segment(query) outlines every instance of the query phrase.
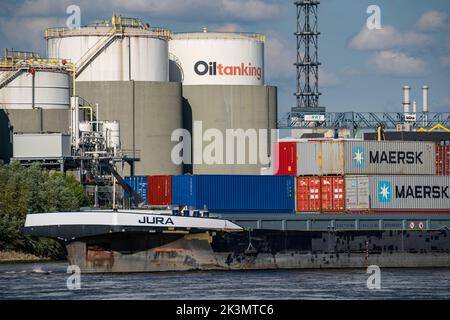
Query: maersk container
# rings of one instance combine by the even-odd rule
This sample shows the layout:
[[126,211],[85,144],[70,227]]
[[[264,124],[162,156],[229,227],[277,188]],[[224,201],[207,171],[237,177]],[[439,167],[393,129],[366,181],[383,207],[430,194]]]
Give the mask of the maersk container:
[[344,175],[343,150],[343,141],[317,141],[313,142],[297,142],[297,175],[317,175],[319,176],[324,175]]
[[355,174],[361,175],[384,174],[427,174],[434,175],[436,172],[436,151],[434,142],[410,141],[323,141],[319,142],[299,142],[297,145],[297,175],[332,175]]
[[450,176],[437,176],[420,175],[416,176],[370,176],[370,199],[371,209],[424,210],[450,210]]
[[[148,180],[147,176],[127,176],[126,178],[125,176],[125,181],[134,191],[140,195],[145,204],[148,204],[148,196],[147,198],[148,190]],[[125,197],[129,196],[126,192]]]
[[370,174],[417,175],[436,175],[436,154],[435,143],[431,142],[413,141],[345,141],[344,146],[345,174]]
[[295,178],[292,176],[270,176],[236,175],[196,175],[194,176],[174,176],[172,182],[173,187],[172,191],[174,204],[183,206],[186,205],[199,209],[207,208],[210,212],[231,213],[237,212],[242,213],[250,213],[254,212],[263,213],[290,213],[295,211]]
[[352,211],[369,210],[370,206],[369,176],[345,176],[345,191],[346,199],[345,204],[346,210]]

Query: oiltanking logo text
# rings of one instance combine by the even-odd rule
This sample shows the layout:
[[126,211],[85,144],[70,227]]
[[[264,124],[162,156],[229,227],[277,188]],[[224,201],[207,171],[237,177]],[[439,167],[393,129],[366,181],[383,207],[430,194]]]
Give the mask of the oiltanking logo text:
[[262,76],[262,68],[254,66],[249,62],[248,64],[242,63],[239,65],[223,65],[222,63],[212,62],[208,62],[200,60],[194,64],[194,71],[197,75],[201,76],[205,75],[214,76],[245,76],[256,77],[256,79],[261,80]]

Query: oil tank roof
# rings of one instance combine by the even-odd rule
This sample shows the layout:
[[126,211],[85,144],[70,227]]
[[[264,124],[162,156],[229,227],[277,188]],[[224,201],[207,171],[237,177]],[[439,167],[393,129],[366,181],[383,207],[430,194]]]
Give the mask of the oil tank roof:
[[173,33],[168,29],[157,27],[151,27],[148,23],[144,23],[141,19],[118,16],[112,16],[111,20],[97,20],[87,25],[77,28],[58,27],[54,28],[49,28],[45,30],[45,39],[73,36],[103,36],[109,33],[119,32],[129,35],[162,37],[170,39]]
[[187,39],[226,39],[247,40],[253,40],[261,42],[265,42],[265,35],[260,33],[251,33],[223,32],[210,32],[205,31],[201,32],[182,32],[173,34],[172,39],[176,40]]

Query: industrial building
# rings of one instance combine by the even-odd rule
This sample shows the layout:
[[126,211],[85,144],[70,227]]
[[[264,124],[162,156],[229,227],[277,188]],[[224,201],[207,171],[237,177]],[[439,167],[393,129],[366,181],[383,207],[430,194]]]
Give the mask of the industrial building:
[[[51,132],[72,134],[72,144],[76,145],[83,132],[81,123],[88,121],[100,121],[106,122],[117,121],[120,140],[121,156],[127,155],[134,159],[130,167],[123,165],[116,169],[121,175],[138,174],[228,173],[247,174],[259,174],[262,164],[192,164],[195,150],[191,149],[192,159],[183,164],[174,164],[171,158],[172,149],[179,142],[170,140],[174,130],[184,128],[191,133],[192,141],[197,138],[192,129],[194,123],[200,121],[204,130],[212,128],[217,129],[225,135],[225,129],[236,129],[276,129],[277,109],[277,89],[264,84],[264,36],[256,33],[226,33],[208,32],[206,28],[199,32],[174,34],[167,29],[153,28],[138,19],[113,16],[112,19],[93,23],[79,28],[49,28],[45,30],[48,61],[64,62],[64,68],[57,72],[37,73],[31,77],[26,73],[17,79],[6,83],[0,91],[3,127],[8,127],[11,134],[20,132],[37,133]],[[13,155],[11,138],[10,143],[2,153],[6,162]],[[70,96],[79,97],[77,104],[80,114],[70,102]],[[269,157],[271,143],[269,135],[264,141]],[[17,67],[12,58],[5,57],[13,67]]]
[[42,59],[36,54],[32,52],[9,51],[5,50],[0,62],[0,159],[7,163],[13,155],[12,137],[13,133],[29,133],[54,132],[69,133],[70,82],[70,74],[71,66],[62,60],[52,59]]

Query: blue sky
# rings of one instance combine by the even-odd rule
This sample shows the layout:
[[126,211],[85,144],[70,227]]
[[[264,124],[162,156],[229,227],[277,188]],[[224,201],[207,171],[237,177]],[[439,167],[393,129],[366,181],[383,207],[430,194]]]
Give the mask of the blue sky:
[[[322,0],[319,9],[320,48],[319,55],[321,63],[320,76],[321,105],[326,106],[329,111],[401,111],[402,85],[409,84],[412,88],[411,97],[421,106],[421,85],[430,85],[430,111],[450,111],[450,0]],[[0,0],[4,9],[0,13],[0,47],[41,52],[45,55],[44,28],[52,26],[64,26],[67,18],[66,9],[71,3],[81,7],[81,23],[86,24],[94,20],[109,18],[113,13],[141,18],[153,26],[166,27],[176,32],[197,31],[207,25],[209,30],[262,32],[268,35],[265,50],[265,79],[267,84],[278,86],[279,113],[285,113],[296,103],[293,94],[295,87],[295,38],[293,34],[296,26],[294,1],[268,0],[115,0],[79,1],[51,0],[16,1]],[[366,12],[368,5],[378,5],[381,10],[381,30],[364,30],[368,16]]]

